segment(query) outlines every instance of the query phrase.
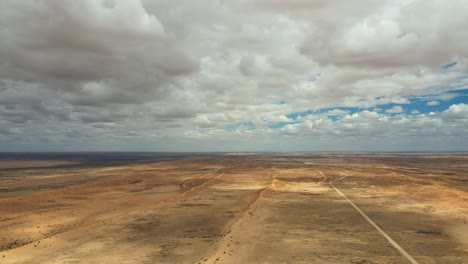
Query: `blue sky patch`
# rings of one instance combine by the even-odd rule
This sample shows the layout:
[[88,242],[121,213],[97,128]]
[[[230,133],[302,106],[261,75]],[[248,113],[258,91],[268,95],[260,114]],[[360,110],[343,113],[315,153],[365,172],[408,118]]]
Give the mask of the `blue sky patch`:
[[[458,90],[448,92],[457,96],[449,100],[444,100],[438,99],[442,94],[434,94],[421,97],[407,98],[411,102],[408,104],[397,104],[393,103],[385,104],[380,104],[375,107],[364,108],[352,107],[335,107],[323,108],[315,111],[311,110],[300,112],[291,113],[285,116],[291,119],[295,120],[299,117],[303,117],[314,114],[323,114],[335,109],[347,111],[351,114],[358,113],[364,110],[376,111],[376,108],[381,109],[377,112],[393,115],[400,113],[386,113],[386,111],[396,106],[402,106],[404,114],[410,114],[414,111],[418,111],[420,113],[440,112],[444,111],[454,104],[458,104],[463,103],[468,104],[468,89]],[[279,123],[268,127],[273,128],[280,128],[291,123]],[[336,121],[340,119],[340,116],[328,116],[329,119]],[[432,101],[437,101],[438,104],[429,105],[427,104]],[[446,65],[452,68],[451,64]]]
[[370,108],[370,111],[375,111],[375,108],[379,108],[381,110],[375,112],[383,113],[391,115],[402,114],[400,113],[386,113],[386,111],[391,109],[397,106],[401,106],[403,108],[403,112],[401,113],[407,113],[412,112],[407,110],[410,109],[411,104],[401,104],[389,103],[391,104],[379,105],[374,108]]
[[[430,100],[423,98],[418,98],[410,99],[411,104],[407,106],[406,112],[411,112],[415,110],[419,111],[421,113],[440,112],[444,111],[454,104],[468,103],[468,89],[463,90],[459,90],[454,92],[459,95],[458,96],[448,101],[444,100]],[[426,105],[431,101],[436,101],[440,104],[436,105]]]
[[302,117],[314,114],[322,114],[332,110],[337,110],[335,109],[346,111],[348,111],[350,115],[351,114],[359,112],[363,110],[363,108],[353,107],[332,107],[328,108],[323,108],[316,111],[310,110],[302,112],[290,113],[292,114],[285,115],[289,118],[295,120],[299,117]]

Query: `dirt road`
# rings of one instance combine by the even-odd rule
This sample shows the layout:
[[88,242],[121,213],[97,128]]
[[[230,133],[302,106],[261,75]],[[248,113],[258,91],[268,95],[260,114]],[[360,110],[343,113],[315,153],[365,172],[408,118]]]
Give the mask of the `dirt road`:
[[[466,156],[416,156],[386,155],[343,155],[333,154],[311,155],[275,155],[271,154],[199,157],[160,162],[137,164],[73,169],[74,163],[47,162],[47,169],[33,173],[40,162],[32,163],[36,168],[30,168],[24,163],[17,169],[11,169],[12,164],[3,164],[9,171],[0,171],[3,191],[0,201],[0,263],[308,263],[404,263],[408,261],[376,227],[381,230],[417,263],[465,263],[468,258],[468,190]],[[338,181],[344,175],[353,175]],[[35,190],[30,186],[42,186]]]

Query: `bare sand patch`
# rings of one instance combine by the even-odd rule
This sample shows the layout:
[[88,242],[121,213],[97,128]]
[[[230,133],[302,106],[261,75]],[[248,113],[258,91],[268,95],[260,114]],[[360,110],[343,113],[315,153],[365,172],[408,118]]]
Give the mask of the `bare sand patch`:
[[[4,168],[16,167],[10,179],[1,178],[3,194],[0,198],[0,263],[288,263],[405,263],[405,259],[395,250],[341,197],[327,183],[349,174],[348,178],[334,183],[384,230],[420,263],[465,263],[468,258],[468,157],[461,155],[364,155],[320,154],[268,155],[238,153],[234,155],[192,158],[160,162],[102,167],[79,167],[75,169],[64,169],[52,160],[48,163],[3,164]],[[33,173],[37,164],[50,164],[50,168]]]

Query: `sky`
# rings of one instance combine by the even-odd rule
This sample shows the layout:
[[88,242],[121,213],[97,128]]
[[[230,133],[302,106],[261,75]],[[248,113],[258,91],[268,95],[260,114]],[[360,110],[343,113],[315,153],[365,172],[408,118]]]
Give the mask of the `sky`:
[[0,151],[342,151],[468,151],[468,0],[395,0],[391,1],[357,0],[231,0],[79,0],[1,0],[0,5]]

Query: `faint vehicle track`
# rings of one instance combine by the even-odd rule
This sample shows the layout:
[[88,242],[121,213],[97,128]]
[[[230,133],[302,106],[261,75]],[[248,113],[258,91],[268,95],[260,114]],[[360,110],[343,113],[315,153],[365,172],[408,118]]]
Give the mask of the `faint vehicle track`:
[[[238,238],[243,236],[245,232],[246,226],[250,225],[257,210],[262,207],[264,202],[262,199],[267,193],[276,188],[278,173],[274,173],[271,178],[271,182],[265,187],[259,190],[255,198],[243,209],[238,217],[230,223],[222,237],[217,243],[213,252],[208,253],[206,257],[202,258],[198,263],[216,263],[220,262],[229,263],[226,259],[227,257],[232,258],[233,263],[241,263],[241,254],[247,252],[236,252],[239,245]],[[233,256],[234,252],[237,255]]]
[[318,170],[319,174],[324,178],[319,182],[322,184],[324,184],[328,182],[328,177],[324,174],[323,173],[321,170]]
[[[184,187],[189,189],[170,197],[163,200],[158,201],[152,204],[134,209],[105,219],[101,219],[93,221],[87,222],[84,219],[81,223],[77,223],[59,228],[55,231],[45,233],[43,237],[39,239],[31,240],[25,243],[18,243],[16,240],[11,243],[5,245],[0,248],[0,252],[16,249],[34,243],[39,242],[48,238],[51,237],[67,233],[99,224],[107,224],[114,220],[124,216],[128,216],[128,215],[146,210],[155,208],[163,206],[171,202],[176,201],[204,188],[209,184],[215,181],[221,177],[225,172],[219,172],[225,169],[223,167],[212,174],[216,175],[212,177],[206,181],[199,185],[192,187]],[[109,211],[100,212],[101,214],[110,213],[116,210],[107,210]],[[198,179],[208,174],[204,174],[196,178]],[[188,181],[184,182],[187,183]]]

